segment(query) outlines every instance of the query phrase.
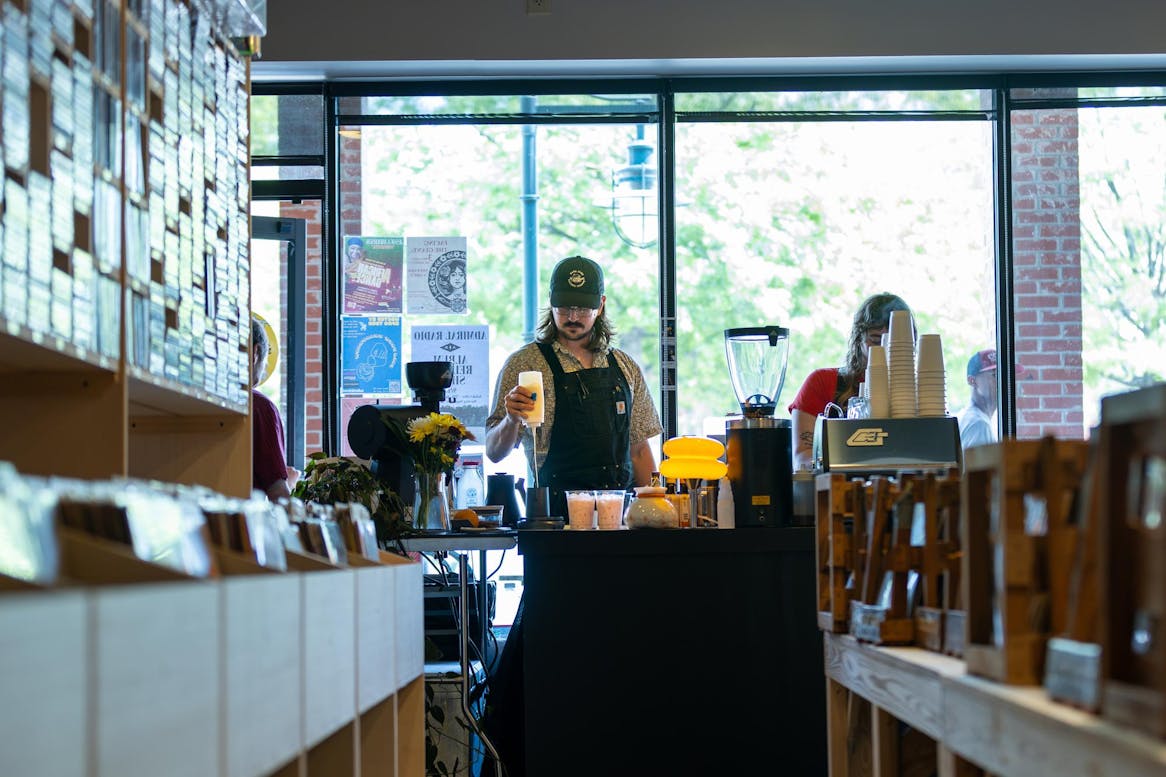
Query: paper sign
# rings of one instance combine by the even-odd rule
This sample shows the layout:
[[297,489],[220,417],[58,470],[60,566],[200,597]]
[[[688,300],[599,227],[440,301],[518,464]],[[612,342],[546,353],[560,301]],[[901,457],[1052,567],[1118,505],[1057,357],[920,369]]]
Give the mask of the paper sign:
[[402,312],[402,278],[404,247],[404,237],[346,236],[344,240],[343,310],[344,314],[385,314]]
[[484,325],[413,326],[411,337],[411,361],[446,361],[452,363],[453,383],[446,391],[446,399],[441,406],[443,411],[451,413],[464,423],[479,442],[485,442],[485,423],[489,409],[489,327]]
[[400,394],[402,389],[402,372],[400,351],[401,339],[401,325],[399,316],[342,316],[342,338],[341,391],[343,395],[387,396]]
[[467,240],[463,237],[408,237],[405,246],[407,274],[408,313],[412,315],[421,314],[467,313]]
[[401,398],[371,398],[355,396],[341,398],[341,447],[340,456],[355,456],[348,439],[348,428],[351,417],[358,408],[365,405],[398,406],[403,405]]

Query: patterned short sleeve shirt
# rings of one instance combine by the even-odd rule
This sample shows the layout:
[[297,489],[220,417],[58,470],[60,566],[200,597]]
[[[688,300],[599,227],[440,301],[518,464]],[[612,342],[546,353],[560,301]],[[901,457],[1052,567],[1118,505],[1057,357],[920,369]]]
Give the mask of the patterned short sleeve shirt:
[[[506,415],[504,404],[505,395],[517,382],[518,373],[525,371],[540,371],[543,375],[545,416],[543,425],[538,430],[538,461],[537,466],[541,466],[547,454],[554,422],[555,406],[555,393],[553,389],[553,375],[536,343],[531,342],[509,355],[500,372],[495,386],[493,409],[486,422],[487,431],[498,425]],[[662,425],[641,368],[628,354],[618,349],[610,348],[595,354],[592,368],[607,368],[609,358],[614,358],[629,384],[632,395],[632,410],[629,433],[632,446],[662,433]],[[555,341],[552,346],[564,372],[569,373],[584,369],[578,359]],[[533,436],[529,427],[524,427],[521,439],[528,461],[532,461]]]

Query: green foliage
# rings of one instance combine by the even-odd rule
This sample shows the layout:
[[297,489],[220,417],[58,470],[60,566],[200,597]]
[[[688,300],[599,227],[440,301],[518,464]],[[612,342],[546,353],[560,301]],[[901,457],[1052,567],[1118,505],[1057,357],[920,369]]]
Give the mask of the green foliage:
[[274,95],[256,95],[250,99],[250,127],[251,153],[255,156],[272,156],[278,154],[278,103],[279,97]]
[[1166,153],[1159,139],[1166,128],[1166,113],[1159,108],[1081,111],[1081,231],[1083,308],[1084,370],[1086,383],[1097,395],[1145,387],[1166,378],[1166,328],[1166,172]]
[[425,743],[426,777],[453,777],[460,774],[471,774],[471,763],[462,764],[459,758],[455,758],[452,764],[447,764],[441,757],[439,745],[443,739],[448,738],[463,746],[467,745],[470,735],[470,727],[461,715],[455,713],[451,722],[457,725],[457,730],[464,739],[459,739],[450,732],[445,708],[437,702],[434,686],[426,681],[424,686],[425,694]]
[[406,520],[403,503],[397,494],[383,485],[361,460],[342,457],[328,457],[321,451],[309,455],[303,474],[294,487],[292,495],[306,502],[325,504],[352,502],[363,504],[368,508],[376,526],[378,541],[382,543],[396,539],[411,529]]
[[962,90],[872,91],[828,92],[733,92],[681,94],[677,96],[677,112],[798,112],[881,111],[977,111],[983,109],[983,94],[979,89]]
[[[676,130],[676,357],[680,434],[701,433],[703,420],[738,411],[727,373],[722,329],[775,323],[792,329],[785,405],[811,369],[840,364],[853,311],[867,294],[885,290],[901,294],[916,309],[921,331],[942,332],[949,355],[949,385],[955,389],[965,355],[994,342],[991,182],[991,133],[987,122],[758,122],[679,123]],[[550,269],[559,258],[580,253],[600,261],[607,275],[608,311],[618,333],[616,342],[644,366],[649,387],[660,384],[659,248],[637,249],[622,243],[611,224],[611,172],[627,163],[627,145],[636,133],[633,124],[481,125],[364,126],[363,228],[372,235],[467,235],[471,260],[467,316],[426,317],[423,322],[491,325],[491,374],[497,374],[504,357],[525,341],[522,293],[527,202],[535,201],[538,308],[544,306]],[[876,111],[981,110],[979,91],[735,93],[681,95],[677,109],[691,111]],[[366,98],[369,113],[462,114],[516,113],[522,101],[516,95],[461,97]],[[538,96],[538,109],[596,104],[596,96]],[[531,201],[523,197],[524,141],[533,144],[535,189]]]

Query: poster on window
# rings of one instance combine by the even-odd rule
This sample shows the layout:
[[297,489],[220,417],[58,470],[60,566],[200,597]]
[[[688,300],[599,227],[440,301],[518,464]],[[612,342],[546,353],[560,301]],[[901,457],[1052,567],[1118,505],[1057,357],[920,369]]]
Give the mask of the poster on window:
[[342,316],[342,338],[341,391],[342,395],[388,396],[400,394],[402,389],[401,344],[401,324],[399,316]]
[[467,312],[467,239],[463,237],[408,237],[405,246],[408,287],[408,313],[412,315],[421,314],[462,314]]
[[352,236],[344,237],[343,276],[343,312],[347,314],[386,315],[402,313],[402,289],[404,246],[404,237]]
[[354,456],[355,454],[350,445],[347,432],[350,419],[354,412],[360,407],[367,405],[390,406],[399,406],[405,403],[398,397],[379,398],[371,397],[348,396],[341,398],[341,443],[340,456]]
[[490,399],[489,370],[489,327],[484,325],[449,325],[445,326],[413,326],[411,332],[411,361],[446,361],[452,363],[453,383],[446,391],[446,400],[442,404],[442,410],[451,413],[465,424],[478,441],[485,443],[485,422],[488,415]]

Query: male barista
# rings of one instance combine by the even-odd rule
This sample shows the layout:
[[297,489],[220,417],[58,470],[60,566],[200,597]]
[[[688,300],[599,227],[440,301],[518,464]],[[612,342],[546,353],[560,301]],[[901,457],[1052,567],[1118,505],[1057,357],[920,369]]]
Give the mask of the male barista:
[[[550,284],[550,306],[541,313],[535,340],[507,357],[497,381],[493,411],[486,422],[486,452],[492,461],[501,461],[522,441],[530,466],[538,471],[538,485],[551,487],[551,514],[566,516],[565,490],[574,489],[625,489],[633,485],[648,485],[656,465],[648,440],[663,431],[641,369],[628,354],[609,345],[614,331],[606,315],[603,271],[597,263],[580,255],[561,260],[554,268]],[[534,448],[534,436],[524,420],[535,404],[530,392],[516,385],[521,371],[540,371],[543,376],[545,421],[537,431],[537,452]]]

